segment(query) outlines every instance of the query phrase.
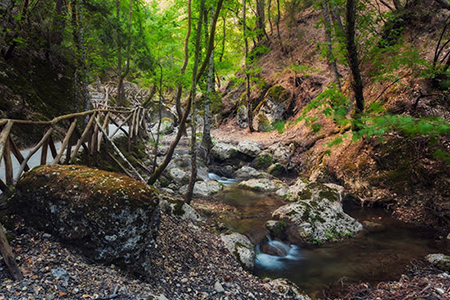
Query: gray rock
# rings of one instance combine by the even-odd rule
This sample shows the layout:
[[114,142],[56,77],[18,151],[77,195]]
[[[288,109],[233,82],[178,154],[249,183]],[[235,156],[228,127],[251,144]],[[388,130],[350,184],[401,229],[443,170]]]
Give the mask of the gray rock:
[[311,300],[311,299],[305,292],[301,291],[299,287],[293,283],[288,280],[283,278],[279,278],[279,279],[272,280],[269,282],[265,284],[266,288],[270,290],[274,293],[285,298],[287,297],[290,299],[307,300]]
[[254,262],[256,255],[254,248],[254,246],[247,237],[241,234],[237,233],[233,233],[229,234],[222,234],[221,238],[225,246],[233,256],[234,256],[244,269],[251,271],[254,267]]
[[[238,169],[235,173],[235,177],[239,179],[250,179],[252,178],[267,177],[262,175],[264,174],[263,173],[249,166],[243,166],[242,168]],[[267,175],[268,177],[268,174],[266,174]]]
[[179,185],[188,183],[189,181],[189,173],[184,171],[181,169],[177,167],[170,169],[168,172],[169,175],[175,183]]
[[[210,180],[208,181],[198,181],[195,183],[193,193],[195,196],[206,197],[216,194],[223,190],[223,185],[220,183],[214,180]],[[180,189],[181,194],[182,193],[186,193],[188,186],[187,184]]]
[[[124,175],[73,165],[67,166],[55,165],[36,168],[26,173],[17,184],[14,202],[17,212],[25,218],[29,225],[41,230],[47,231],[56,237],[77,247],[89,258],[109,264],[113,264],[140,274],[146,274],[150,268],[150,257],[154,249],[154,245],[160,218],[159,199],[155,188],[151,188]],[[76,191],[70,189],[74,184],[78,186]]]
[[68,272],[65,269],[61,268],[56,268],[51,270],[53,277],[55,277],[57,279],[61,279],[67,287],[68,282],[70,278],[70,276]]
[[[172,119],[168,118],[163,118],[161,121],[160,130],[160,134],[167,135],[173,133],[174,129],[174,123]],[[152,133],[156,134],[158,130],[158,123],[157,123],[151,128]]]
[[173,198],[167,195],[161,195],[160,205],[161,209],[165,211],[165,212],[174,216],[179,217],[182,219],[187,219],[196,222],[203,220],[196,210],[182,200]]
[[279,208],[273,212],[272,217],[278,220],[284,220],[294,228],[294,232],[291,234],[290,238],[293,243],[322,243],[326,241],[333,241],[348,236],[352,236],[363,229],[362,225],[343,211],[341,202],[335,201],[331,201],[326,198],[319,199],[301,200],[295,203],[286,205]]
[[253,126],[256,130],[261,131],[268,131],[272,129],[273,123],[277,121],[282,120],[286,111],[289,107],[290,102],[289,100],[289,96],[285,89],[282,86],[278,85],[270,88],[267,92],[265,97],[259,105],[255,108],[253,122]]
[[319,200],[323,198],[333,201],[342,202],[345,195],[344,188],[336,184],[328,183],[324,184],[318,183],[310,183],[302,179],[298,179],[295,184],[286,188],[281,188],[277,190],[276,194],[287,199],[291,201],[306,200],[312,199],[315,200]]
[[247,107],[244,105],[240,105],[237,110],[237,117],[236,122],[239,127],[243,128],[247,128],[248,126],[248,120]]
[[225,291],[221,283],[217,281],[216,282],[214,286],[215,291],[218,293],[224,293]]
[[442,270],[443,271],[450,271],[450,257],[440,253],[441,254],[430,254],[425,257],[427,261],[436,267]]
[[285,185],[280,180],[274,179],[273,180],[266,178],[262,178],[260,179],[250,179],[246,181],[240,182],[238,187],[251,189],[256,191],[267,192],[275,191],[282,188]]
[[225,143],[221,142],[219,142],[215,144],[211,150],[211,154],[212,154],[214,158],[218,159],[220,161],[224,161],[233,157],[237,154],[238,151],[236,147],[230,144]]
[[254,157],[261,153],[261,150],[258,143],[251,141],[242,141],[238,143],[237,149],[238,151],[249,156]]

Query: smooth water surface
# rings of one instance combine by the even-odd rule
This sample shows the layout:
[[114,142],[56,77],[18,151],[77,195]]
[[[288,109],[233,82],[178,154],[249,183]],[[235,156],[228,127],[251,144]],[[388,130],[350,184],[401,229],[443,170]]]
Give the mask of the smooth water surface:
[[[258,253],[256,261],[255,272],[260,277],[287,278],[294,282],[313,297],[326,286],[332,284],[345,277],[345,282],[358,282],[363,281],[373,283],[383,281],[398,280],[412,260],[422,260],[427,254],[443,252],[449,255],[450,246],[446,240],[437,241],[435,232],[407,225],[393,219],[382,209],[365,208],[352,210],[348,213],[365,225],[366,229],[356,237],[341,242],[306,248],[271,240],[255,247]],[[240,189],[230,186],[221,196],[225,203],[235,208],[238,213],[232,214],[223,221],[232,230],[248,235],[254,242],[264,238],[267,233],[264,229],[265,222],[270,219],[272,211],[286,203],[277,196]],[[272,255],[264,253],[267,248],[265,244],[269,244],[278,255]]]

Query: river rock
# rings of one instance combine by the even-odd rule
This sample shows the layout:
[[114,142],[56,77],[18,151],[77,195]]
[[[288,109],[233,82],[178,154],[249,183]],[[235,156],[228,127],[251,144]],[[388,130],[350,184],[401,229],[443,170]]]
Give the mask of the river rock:
[[233,157],[237,154],[238,151],[236,147],[230,144],[225,143],[221,142],[217,142],[211,150],[211,154],[212,154],[214,158],[218,159],[220,161],[224,161]]
[[256,255],[254,248],[254,246],[247,237],[241,234],[237,233],[233,233],[229,234],[228,233],[220,235],[225,246],[241,265],[245,270],[252,271],[254,267],[254,263]]
[[[262,172],[258,171],[255,169],[249,166],[243,166],[242,168],[238,169],[235,173],[235,177],[239,179],[248,179],[255,178],[264,177]],[[266,174],[267,176],[269,175],[267,174]]]
[[182,200],[171,197],[167,195],[161,195],[160,206],[163,211],[171,215],[178,217],[182,219],[187,219],[196,222],[203,220],[196,210]]
[[237,149],[238,151],[244,154],[252,157],[256,157],[260,152],[261,154],[261,150],[258,143],[251,141],[242,141],[238,143]]
[[346,237],[354,236],[355,234],[363,229],[362,225],[343,211],[341,202],[333,201],[326,198],[319,199],[301,200],[295,203],[286,205],[279,208],[273,212],[272,217],[277,220],[283,220],[289,225],[288,232],[289,239],[292,243],[297,244],[305,243],[310,244],[322,243],[326,241],[334,241]]
[[425,257],[427,261],[436,267],[442,270],[443,271],[450,271],[450,256],[447,256],[441,253],[439,254],[430,254]]
[[244,188],[252,189],[252,190],[264,192],[270,192],[275,191],[282,188],[284,185],[281,181],[276,179],[261,178],[259,179],[250,179],[246,181],[239,183],[239,187]]
[[[174,132],[174,122],[172,119],[168,118],[163,118],[161,121],[160,127],[159,129],[159,133],[163,135],[168,135]],[[152,128],[151,130],[153,134],[156,134],[158,131],[158,123],[156,123]]]
[[[214,180],[210,180],[208,181],[198,181],[195,183],[193,193],[195,196],[206,197],[216,194],[223,190],[223,185],[220,183]],[[186,193],[188,186],[187,184],[180,189],[181,194],[182,193]]]
[[17,184],[13,203],[17,212],[32,226],[40,230],[49,232],[60,239],[77,247],[89,258],[109,264],[114,264],[138,274],[145,274],[150,268],[150,257],[153,250],[160,217],[159,202],[157,193],[154,188],[149,187],[142,183],[120,174],[102,171],[81,166],[66,166],[54,165],[37,167],[26,173]]
[[169,177],[172,179],[175,184],[180,185],[187,184],[189,181],[189,173],[177,167],[173,168],[171,168],[168,172]]
[[293,201],[313,199],[314,200],[319,200],[323,198],[327,198],[328,200],[342,202],[345,195],[345,191],[344,187],[331,183],[311,183],[303,179],[299,179],[291,186],[287,188],[283,187],[277,190],[276,194],[288,200]]
[[278,278],[280,279],[276,279],[269,281],[266,285],[265,283],[266,288],[277,294],[282,297],[290,299],[307,300],[311,300],[311,298],[296,285],[290,281],[286,279],[282,278]]

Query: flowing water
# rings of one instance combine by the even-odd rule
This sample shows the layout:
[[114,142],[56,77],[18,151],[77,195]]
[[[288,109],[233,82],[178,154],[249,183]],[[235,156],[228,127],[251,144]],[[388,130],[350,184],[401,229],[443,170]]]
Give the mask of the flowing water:
[[348,213],[370,228],[356,237],[336,243],[331,243],[320,246],[305,248],[266,238],[261,234],[266,233],[263,228],[265,221],[270,219],[270,213],[279,206],[283,205],[283,201],[275,196],[241,190],[231,187],[225,193],[225,202],[235,207],[242,214],[240,218],[231,218],[225,222],[234,230],[252,237],[258,237],[264,241],[256,247],[257,257],[255,264],[255,272],[258,276],[276,278],[280,277],[289,279],[294,282],[313,297],[326,286],[335,283],[344,277],[347,283],[363,281],[373,283],[384,281],[397,280],[411,261],[422,260],[426,254],[443,252],[448,254],[449,244],[445,239],[438,240],[435,232],[407,225],[393,219],[382,209],[354,209]]

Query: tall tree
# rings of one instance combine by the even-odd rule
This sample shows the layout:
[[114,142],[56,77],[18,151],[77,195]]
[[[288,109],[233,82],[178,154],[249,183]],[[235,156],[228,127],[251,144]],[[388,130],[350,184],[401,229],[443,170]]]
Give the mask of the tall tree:
[[340,90],[341,88],[340,77],[337,66],[337,61],[334,55],[333,56],[332,43],[332,32],[331,21],[328,4],[328,0],[323,0],[322,4],[323,6],[324,14],[325,36],[326,43],[327,49],[327,57],[330,68],[331,68],[334,75],[334,79],[335,83]]
[[250,81],[249,58],[249,49],[247,33],[247,25],[246,21],[247,21],[246,15],[247,11],[247,1],[243,0],[243,31],[245,47],[245,65],[246,87],[246,105],[247,111],[248,127],[250,131],[250,132],[254,132],[253,123],[253,114],[250,96]]
[[190,204],[193,196],[193,192],[197,178],[197,153],[196,130],[196,123],[197,119],[196,108],[196,98],[197,76],[198,64],[200,60],[201,48],[200,41],[201,43],[202,26],[203,26],[202,22],[205,11],[205,0],[201,0],[199,16],[197,24],[196,36],[195,43],[195,48],[194,63],[192,75],[191,99],[192,103],[191,108],[191,174],[185,199],[186,203]]
[[[184,129],[186,124],[186,121],[190,111],[190,107],[192,103],[192,94],[188,98],[186,108],[180,121],[179,129],[175,138],[170,145],[164,160],[149,178],[148,183],[151,185],[155,183],[170,162],[172,158],[174,151],[180,140]],[[207,49],[205,58],[196,75],[196,81],[198,81],[207,67],[208,65],[211,54],[214,47],[214,40],[216,29],[217,20],[219,16],[224,0],[219,0],[215,10],[214,20],[212,25],[211,32],[209,38],[208,49]]]
[[[215,89],[214,70],[215,66],[214,61],[214,50],[213,50],[209,61],[208,68],[207,80],[206,93],[204,99],[204,124],[202,138],[202,146],[205,150],[206,154],[205,156],[207,157],[209,152],[212,147],[211,130],[211,107],[212,97]],[[211,7],[210,18],[210,24],[211,28],[214,20],[214,7]]]
[[[131,34],[131,27],[133,7],[133,0],[130,0],[129,3],[128,26],[127,27],[128,32],[127,37],[125,62],[123,62],[123,35],[121,32],[120,25],[116,23],[117,33],[117,74],[118,78],[117,93],[117,104],[122,106],[125,105],[126,97],[124,87],[124,81],[130,70],[131,42],[132,39]],[[121,10],[120,5],[120,0],[116,0],[116,14],[117,20],[119,23],[121,19],[120,14]],[[125,66],[122,64],[125,63]]]
[[363,83],[360,70],[356,43],[355,42],[355,34],[356,12],[356,0],[347,0],[346,5],[346,44],[348,60],[352,75],[352,85],[354,93],[356,104],[355,113],[355,117],[359,117],[359,115],[363,112],[364,108]]

